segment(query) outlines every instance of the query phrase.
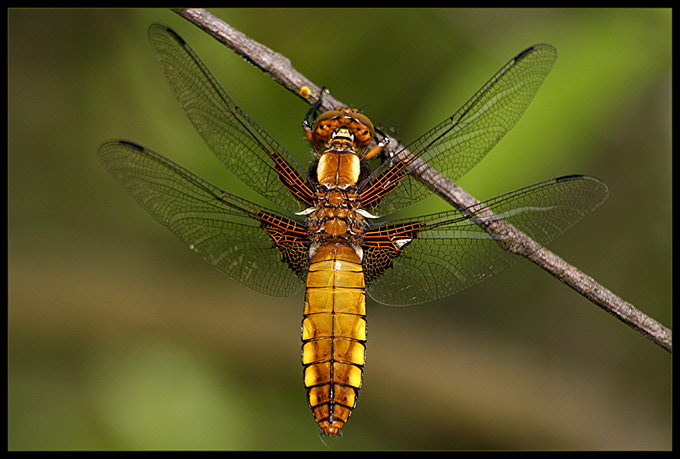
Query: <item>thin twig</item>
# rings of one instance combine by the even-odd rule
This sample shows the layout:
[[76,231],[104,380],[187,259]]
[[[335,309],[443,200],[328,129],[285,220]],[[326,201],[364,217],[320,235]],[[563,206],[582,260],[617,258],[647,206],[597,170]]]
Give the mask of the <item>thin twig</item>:
[[[613,293],[578,269],[537,243],[513,226],[500,219],[474,219],[484,230],[492,234],[503,235],[501,247],[508,252],[525,257],[606,311],[668,351],[672,352],[672,331],[665,327]],[[243,57],[290,91],[311,103],[315,102],[322,89],[293,68],[289,59],[282,55],[253,40],[204,9],[173,9],[176,13],[198,26]],[[466,208],[478,204],[477,200],[430,166],[417,159],[411,165],[411,173],[434,192],[464,213]],[[321,109],[329,110],[346,105],[325,93]],[[391,138],[387,148],[398,151],[403,147],[395,140]],[[300,89],[306,85],[311,91],[307,97],[301,96]],[[407,150],[400,153],[402,159],[408,158],[410,154]]]

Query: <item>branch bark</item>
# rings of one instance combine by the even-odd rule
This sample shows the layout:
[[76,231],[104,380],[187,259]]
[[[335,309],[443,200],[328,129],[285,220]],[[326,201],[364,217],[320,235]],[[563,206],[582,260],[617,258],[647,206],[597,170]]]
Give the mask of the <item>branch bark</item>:
[[[552,252],[541,246],[512,225],[502,220],[496,220],[489,224],[490,212],[483,220],[474,219],[487,232],[498,235],[503,235],[501,246],[506,251],[526,258],[579,293],[601,308],[668,351],[672,352],[672,331],[659,323],[613,293],[577,268],[571,265]],[[320,88],[294,68],[288,58],[253,40],[204,9],[173,9],[176,13],[199,27],[236,52],[294,94],[310,103],[316,102],[321,92]],[[466,208],[480,202],[430,166],[417,159],[413,164],[411,173],[432,190],[452,205],[464,213]],[[347,105],[328,94],[324,94],[321,109],[328,110]],[[399,142],[390,138],[387,151],[401,148]],[[410,154],[407,150],[400,153],[406,159]],[[300,91],[306,86],[310,91]]]

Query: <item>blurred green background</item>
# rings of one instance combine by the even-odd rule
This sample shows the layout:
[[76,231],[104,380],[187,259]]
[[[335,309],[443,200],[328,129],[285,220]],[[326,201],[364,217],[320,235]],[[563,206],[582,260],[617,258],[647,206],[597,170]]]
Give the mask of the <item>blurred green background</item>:
[[[110,449],[528,449],[671,449],[671,356],[524,259],[495,278],[440,302],[402,309],[369,302],[369,337],[364,389],[342,439],[322,442],[306,402],[301,377],[299,337],[303,297],[268,298],[244,288],[204,263],[143,211],[98,163],[95,152],[102,141],[128,138],[164,154],[216,184],[240,192],[202,142],[174,100],[145,37],[147,27],[157,21],[172,27],[187,40],[238,104],[302,161],[309,156],[300,125],[308,107],[226,48],[168,10],[9,9],[8,14],[8,205],[9,291],[8,442],[10,450]],[[551,245],[551,249],[666,326],[671,326],[671,10],[625,9],[226,9],[213,12],[245,33],[289,57],[296,68],[347,104],[361,106],[369,117],[408,142],[457,110],[505,61],[537,41],[553,43],[560,53],[556,66],[521,122],[460,184],[480,200],[549,178],[578,172],[597,176],[608,184],[611,196],[603,206]],[[435,197],[425,204],[435,210],[447,207]]]

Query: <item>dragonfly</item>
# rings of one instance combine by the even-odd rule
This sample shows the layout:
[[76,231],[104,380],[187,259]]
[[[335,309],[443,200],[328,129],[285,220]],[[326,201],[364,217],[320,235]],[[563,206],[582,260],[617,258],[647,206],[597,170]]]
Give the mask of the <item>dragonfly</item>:
[[[387,152],[385,137],[359,109],[342,107],[318,114],[318,103],[310,109],[302,124],[313,152],[309,168],[302,167],[291,154],[236,105],[190,47],[176,32],[156,23],[149,28],[148,37],[173,92],[197,131],[226,168],[263,198],[263,203],[249,201],[211,184],[158,153],[125,139],[106,142],[97,151],[103,165],[145,209],[212,266],[249,288],[270,296],[286,296],[305,290],[302,326],[303,385],[310,408],[322,435],[339,436],[358,400],[363,381],[366,358],[366,295],[387,305],[412,305],[440,299],[479,282],[511,264],[516,258],[499,247],[500,236],[489,233],[480,222],[503,219],[541,244],[547,244],[601,204],[608,195],[607,187],[598,179],[583,175],[570,175],[540,182],[468,207],[409,218],[390,219],[389,215],[428,196],[433,192],[410,172],[420,160],[455,181],[478,163],[518,121],[551,70],[558,54],[551,44],[535,44],[513,57],[460,109],[411,143]],[[381,157],[383,161],[371,169],[370,159]]]

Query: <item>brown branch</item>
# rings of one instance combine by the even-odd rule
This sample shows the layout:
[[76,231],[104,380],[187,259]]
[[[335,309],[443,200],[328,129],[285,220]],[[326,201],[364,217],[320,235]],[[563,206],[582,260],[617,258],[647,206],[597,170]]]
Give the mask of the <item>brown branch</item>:
[[[503,236],[500,243],[503,249],[511,253],[525,257],[600,307],[668,351],[672,352],[672,331],[665,327],[613,293],[578,269],[537,243],[513,226],[503,220],[490,218],[493,214],[487,209],[487,214],[472,219],[489,233]],[[290,91],[311,103],[316,101],[322,89],[293,68],[288,58],[253,40],[204,9],[174,9],[176,13],[198,26],[243,57]],[[417,159],[411,165],[411,173],[429,188],[455,207],[465,213],[465,208],[478,204],[477,200],[430,166]],[[324,93],[322,108],[327,110],[346,105]],[[395,140],[391,138],[387,149],[399,150],[402,146]],[[305,85],[312,91],[304,98],[300,91]],[[401,158],[409,158],[410,152],[401,151]]]

